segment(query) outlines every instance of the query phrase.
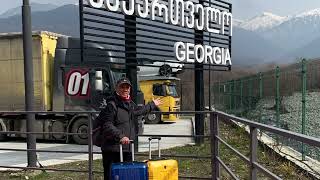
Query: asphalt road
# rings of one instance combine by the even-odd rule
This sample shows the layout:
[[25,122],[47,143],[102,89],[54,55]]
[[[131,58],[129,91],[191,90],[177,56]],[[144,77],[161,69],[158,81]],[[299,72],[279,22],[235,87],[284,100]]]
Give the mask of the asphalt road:
[[[144,134],[165,135],[192,135],[192,121],[189,119],[182,119],[175,123],[167,124],[145,125]],[[71,162],[84,160],[88,160],[88,154],[53,153],[43,152],[37,152],[39,162],[44,166],[54,165],[59,164]],[[0,166],[6,166],[27,167],[27,153],[25,152],[4,151],[0,151]],[[88,151],[88,146],[86,145],[65,144],[61,143],[37,143],[37,150],[46,150],[69,151]],[[188,144],[193,144],[193,140],[190,138],[180,138],[164,137],[161,141],[161,149],[165,149],[178,146],[182,146]],[[25,142],[0,142],[0,148],[19,149],[26,149],[27,146]],[[139,137],[139,152],[144,152],[148,151],[148,142],[147,137]],[[157,140],[153,141],[151,146],[153,150],[157,149],[158,145]],[[97,154],[98,155],[94,155],[94,159],[98,159],[102,156]],[[94,146],[94,151],[100,152],[99,148]],[[0,168],[0,170],[8,170],[6,169]]]

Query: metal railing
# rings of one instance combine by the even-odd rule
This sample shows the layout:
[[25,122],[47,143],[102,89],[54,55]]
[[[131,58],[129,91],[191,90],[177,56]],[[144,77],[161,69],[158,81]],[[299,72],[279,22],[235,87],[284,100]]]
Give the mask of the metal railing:
[[[239,78],[228,81],[215,83],[212,89],[212,94],[214,94],[214,105],[216,109],[233,114],[251,119],[257,122],[262,122],[269,125],[275,124],[278,127],[319,138],[320,134],[315,124],[319,124],[319,115],[318,110],[320,106],[319,98],[320,80],[319,82],[320,75],[319,71],[320,65],[320,59],[304,59],[299,62],[287,66],[277,67],[268,71]],[[282,139],[282,143],[285,143],[301,153],[304,161],[306,156],[311,156],[319,161],[320,159],[320,151],[315,151],[302,143],[298,145]]]
[[[62,169],[42,167],[28,167],[6,166],[0,165],[0,168],[22,169],[25,170],[44,170],[68,172],[73,172],[88,173],[88,179],[91,180],[94,178],[93,174],[100,173],[104,173],[101,171],[93,171],[93,154],[101,154],[101,152],[93,151],[92,136],[92,121],[88,121],[88,151],[75,151],[53,150],[24,149],[6,148],[0,148],[0,151],[11,151],[24,152],[28,152],[32,151],[33,152],[56,153],[79,154],[88,154],[88,170],[68,169]],[[88,111],[66,111],[58,112],[36,111],[28,111],[30,112],[22,111],[13,111],[15,112],[9,111],[7,112],[1,111],[0,114],[78,114],[87,115],[90,120],[92,115],[100,112]],[[83,133],[58,132],[32,132],[10,131],[6,131],[4,132],[0,132],[0,134],[42,134],[62,134],[67,136],[72,135],[83,135]],[[144,136],[151,137],[169,137],[184,138],[188,137],[192,138],[201,137],[206,138],[210,138],[210,136],[198,135],[169,135],[165,134],[161,135],[143,134],[145,135],[138,135],[142,137]],[[171,155],[163,154],[162,157],[180,158],[184,158],[211,159],[211,157],[209,156],[181,155],[177,154],[175,155]],[[201,112],[189,111],[183,112],[169,112],[172,114],[197,114],[210,113],[207,111]],[[212,179],[209,177],[199,177],[183,176],[179,176],[179,178],[184,179]],[[138,156],[148,156],[148,154],[144,153],[134,153]],[[23,121],[26,119],[18,119],[14,121]],[[41,119],[37,120],[41,122]],[[158,111],[154,113],[159,113]]]
[[[320,147],[320,139],[315,138],[274,127],[259,123],[254,122],[218,111],[183,111],[179,112],[163,112],[163,114],[210,114],[210,135],[161,135],[145,134],[140,136],[174,137],[187,137],[194,138],[196,137],[211,138],[211,156],[183,155],[175,154],[177,155],[162,155],[163,157],[180,158],[188,158],[211,159],[211,171],[212,177],[195,177],[179,176],[180,179],[219,179],[221,175],[220,170],[221,165],[233,179],[239,179],[220,157],[219,152],[221,142],[223,144],[231,150],[245,162],[250,166],[250,175],[251,179],[257,179],[257,171],[260,171],[267,176],[273,179],[282,179],[270,171],[257,162],[257,154],[258,140],[257,133],[258,129],[270,132],[279,135],[294,139],[299,141],[316,147]],[[250,127],[250,156],[247,157],[231,146],[220,137],[219,132],[219,120],[226,121],[230,121],[230,120],[242,123]],[[0,166],[0,168],[11,168],[29,170],[27,169],[36,170],[41,170],[77,172],[88,173],[88,179],[92,180],[94,173],[104,173],[100,171],[93,171],[93,154],[101,154],[101,152],[93,151],[92,136],[92,121],[87,122],[89,127],[88,136],[88,151],[64,151],[28,149],[20,149],[0,148],[0,151],[29,151],[55,153],[67,153],[88,154],[88,170],[68,169],[64,169],[37,167],[24,167]],[[63,134],[68,135],[83,134],[81,133],[51,132],[24,132],[8,131],[6,132],[0,132],[0,134]],[[87,111],[87,112],[80,111],[82,112],[49,112],[52,113],[76,113],[87,114],[90,120],[93,114],[98,112]],[[16,113],[24,114],[31,113],[49,113],[47,112],[13,112]],[[149,156],[145,153],[136,153],[137,156]]]
[[[261,171],[265,175],[272,179],[282,179],[270,171],[257,162],[258,155],[257,154],[258,142],[258,138],[257,134],[258,130],[262,130],[293,139],[313,146],[320,147],[320,139],[289,131],[278,128],[271,126],[247,120],[248,119],[241,118],[218,111],[216,111],[211,113],[210,119],[211,139],[212,149],[212,154],[214,165],[212,168],[213,175],[212,179],[219,179],[220,175],[220,164],[224,168],[233,179],[239,179],[225,163],[220,159],[219,154],[219,143],[223,144],[231,150],[245,162],[249,165],[250,169],[250,179],[257,179],[257,170]],[[242,154],[237,150],[232,147],[222,139],[219,135],[219,120],[226,121],[230,121],[230,120],[241,123],[250,127],[250,156],[249,158]]]
[[[88,170],[66,169],[49,168],[39,167],[28,167],[6,166],[0,166],[0,168],[10,168],[14,169],[33,170],[47,170],[54,171],[73,172],[77,172],[88,173],[88,179],[92,180],[93,178],[93,154],[95,153],[96,154],[100,152],[93,152],[92,135],[92,122],[91,120],[92,114],[96,114],[100,112],[88,111],[63,111],[59,112],[37,111],[13,111],[15,112],[9,111],[7,112],[1,111],[0,114],[55,114],[86,114],[90,120],[88,122],[88,151],[60,151],[48,150],[26,149],[18,149],[0,148],[0,151],[23,151],[30,152],[28,151],[38,152],[57,153],[61,153],[88,154]],[[0,132],[0,134],[55,134],[61,134],[69,136],[70,135],[81,135],[84,133],[80,133],[58,132],[29,132],[11,131],[7,131],[5,132]],[[17,119],[14,121],[22,121],[26,119],[24,119]],[[94,172],[97,173],[102,173],[100,172]]]

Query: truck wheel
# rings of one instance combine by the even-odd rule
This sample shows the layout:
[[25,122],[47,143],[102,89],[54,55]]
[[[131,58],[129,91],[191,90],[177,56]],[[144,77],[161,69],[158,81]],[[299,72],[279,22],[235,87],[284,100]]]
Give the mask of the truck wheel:
[[161,114],[155,113],[150,113],[145,116],[145,120],[146,124],[158,124],[161,120]]
[[169,77],[172,73],[172,67],[171,69],[170,65],[165,64],[163,65],[159,68],[159,75],[164,76],[168,76]]
[[74,133],[84,133],[86,134],[78,135],[72,135],[73,140],[78,144],[87,144],[88,142],[88,119],[86,118],[80,118],[76,120],[75,121],[72,126],[71,132]]
[[[5,134],[0,134],[0,141],[2,141],[6,140],[8,136]],[[3,132],[4,130],[4,129],[1,124],[0,122],[0,132]],[[0,121],[1,122],[3,123],[3,121],[1,118]]]
[[[7,139],[7,136],[4,134],[0,134],[0,141],[3,141]],[[3,129],[0,123],[0,132],[3,132]]]

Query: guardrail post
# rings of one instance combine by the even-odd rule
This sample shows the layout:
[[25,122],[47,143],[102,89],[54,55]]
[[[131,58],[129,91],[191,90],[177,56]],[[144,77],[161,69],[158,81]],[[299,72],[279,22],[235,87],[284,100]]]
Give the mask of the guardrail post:
[[260,71],[259,76],[259,98],[262,99],[263,95],[263,75]]
[[218,105],[220,106],[216,106],[215,108],[219,107],[223,107],[220,105],[223,105],[221,102],[221,84],[219,80],[218,83],[218,95],[219,93],[218,100]]
[[256,180],[257,178],[257,169],[255,168],[253,163],[257,161],[257,147],[258,143],[257,136],[257,128],[255,127],[250,127],[250,162],[251,166],[250,171],[250,179],[252,180]]
[[92,115],[90,112],[88,115],[88,142],[89,162],[88,167],[89,171],[88,174],[89,172],[88,178],[89,180],[93,180],[93,150],[92,133]]
[[220,175],[220,167],[219,162],[217,159],[217,158],[219,155],[219,143],[217,137],[219,134],[218,117],[217,113],[213,112],[211,113],[210,114],[210,125],[211,143],[211,155],[212,173],[212,179],[215,180],[219,179]]
[[252,108],[253,93],[253,84],[252,80],[253,82],[253,77],[249,77],[248,81],[249,85],[248,86],[249,90],[248,88],[249,100],[249,110],[253,109]]
[[227,113],[231,113],[232,111],[232,80],[228,82],[229,92],[229,112]]
[[183,109],[183,98],[182,98],[184,94],[183,93],[183,85],[181,81],[180,82],[180,109]]
[[232,111],[234,112],[236,109],[236,86],[235,88],[236,84],[236,80],[232,80]]
[[276,68],[276,127],[280,128],[279,127],[280,115],[280,70],[278,66]]
[[[302,72],[301,70],[302,76],[302,127],[301,132],[302,134],[306,134],[305,129],[306,110],[306,85],[307,81],[306,72],[306,62],[304,58],[302,61]],[[306,150],[303,141],[302,143],[302,148],[301,146],[302,153],[302,159],[304,162],[305,158],[305,154]]]
[[[260,101],[263,97],[263,75],[260,71],[259,76],[259,99]],[[262,110],[263,109],[259,110],[259,122],[263,121],[262,120]]]
[[[209,104],[209,110],[213,109],[212,108],[211,93],[211,88],[212,90],[211,85],[211,65],[209,62],[209,81],[208,79],[209,83],[209,86],[208,84],[209,88],[208,92]],[[211,45],[211,35],[209,36],[210,42],[209,42]]]
[[223,107],[223,109],[222,110],[227,112],[227,107],[228,109],[226,101],[227,97],[227,84],[225,81],[222,86],[223,92],[222,100],[223,102],[222,101]]
[[241,116],[243,116],[243,110],[244,112],[243,105],[243,79],[240,79],[240,98],[241,112]]
[[[280,69],[278,65],[276,68],[275,74],[276,76],[276,99],[275,97],[276,105],[276,127],[279,128],[280,126]],[[276,136],[276,141],[278,144],[279,140],[279,136]]]

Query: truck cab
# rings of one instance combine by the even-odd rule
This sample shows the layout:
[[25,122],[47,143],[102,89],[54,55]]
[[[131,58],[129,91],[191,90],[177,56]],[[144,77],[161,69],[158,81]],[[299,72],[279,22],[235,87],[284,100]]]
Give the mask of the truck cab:
[[[143,92],[145,103],[152,101],[154,99],[159,98],[162,100],[163,104],[159,106],[158,111],[165,112],[173,112],[180,111],[180,97],[177,92],[176,84],[181,79],[173,77],[157,76],[139,76],[139,85],[142,92]],[[179,120],[179,115],[175,114],[165,114],[155,113],[151,113],[145,116],[145,122],[149,124],[156,124],[162,122],[174,122]]]

